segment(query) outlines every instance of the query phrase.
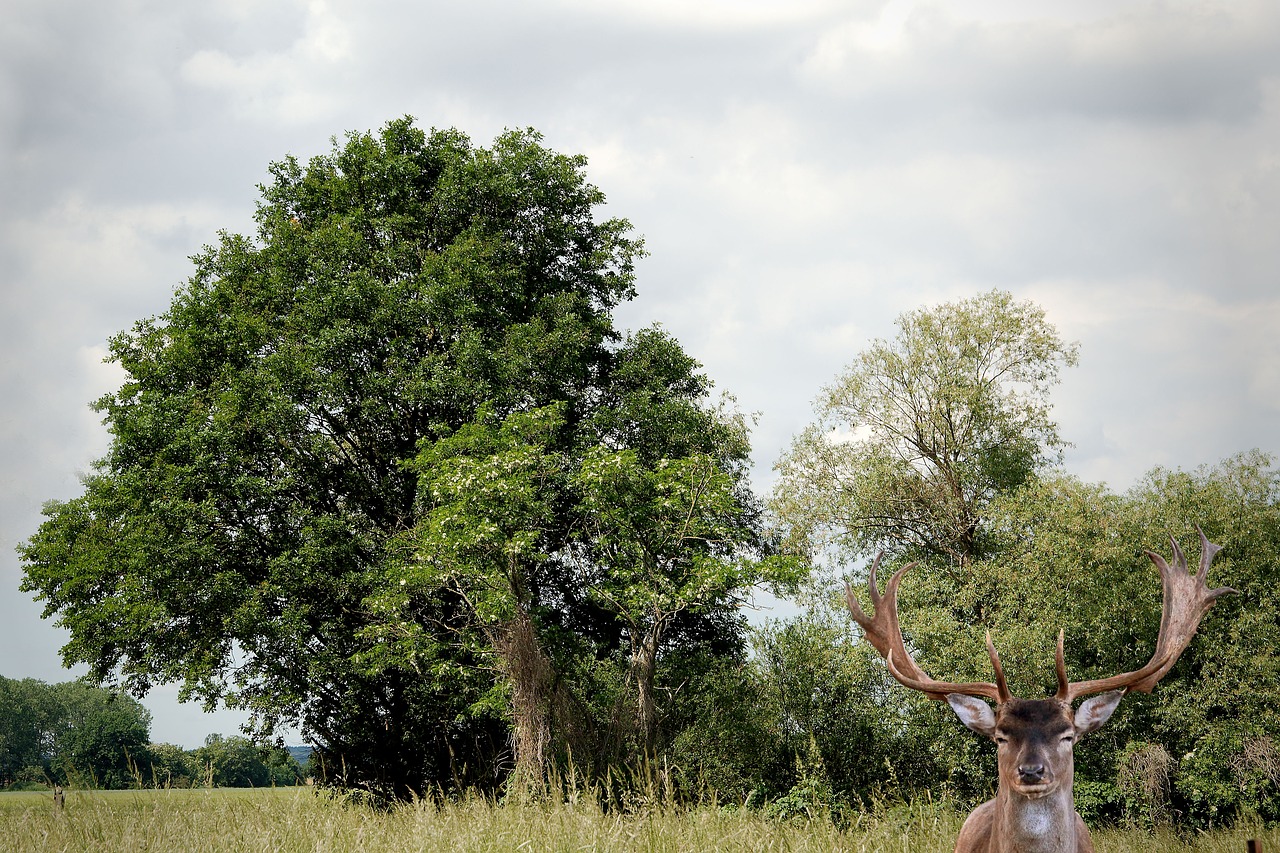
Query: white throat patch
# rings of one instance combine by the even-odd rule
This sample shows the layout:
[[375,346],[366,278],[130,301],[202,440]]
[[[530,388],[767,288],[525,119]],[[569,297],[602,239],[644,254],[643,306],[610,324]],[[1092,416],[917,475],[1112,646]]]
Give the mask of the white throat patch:
[[1024,804],[1019,814],[1022,831],[1028,835],[1035,836],[1044,836],[1055,832],[1059,809],[1056,803],[1050,803],[1051,798],[1033,800]]

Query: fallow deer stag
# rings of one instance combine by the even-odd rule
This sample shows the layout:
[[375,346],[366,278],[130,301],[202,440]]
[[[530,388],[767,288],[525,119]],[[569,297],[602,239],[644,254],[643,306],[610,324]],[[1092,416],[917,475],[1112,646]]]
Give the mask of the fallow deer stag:
[[[1128,691],[1148,692],[1173,666],[1188,645],[1201,620],[1217,597],[1236,591],[1226,587],[1208,590],[1205,577],[1219,546],[1210,543],[1201,530],[1200,572],[1192,576],[1177,541],[1171,538],[1174,564],[1167,563],[1158,553],[1146,552],[1162,573],[1163,611],[1155,650],[1149,662],[1138,670],[1106,678],[1080,682],[1068,682],[1060,630],[1056,650],[1057,694],[1051,698],[1026,700],[1011,696],[997,653],[988,633],[987,649],[995,674],[995,683],[957,683],[937,681],[924,672],[906,648],[898,619],[896,597],[901,578],[914,564],[902,568],[891,577],[882,596],[876,586],[879,555],[872,565],[869,588],[874,613],[869,619],[846,584],[848,608],[897,681],[936,700],[946,700],[967,727],[996,741],[999,777],[996,797],[978,807],[965,821],[955,847],[956,853],[1094,853],[1087,826],[1073,808],[1073,746],[1079,737],[1104,725]],[[1086,700],[1073,712],[1072,701],[1093,694],[1102,694]],[[983,699],[996,702],[994,711]]]

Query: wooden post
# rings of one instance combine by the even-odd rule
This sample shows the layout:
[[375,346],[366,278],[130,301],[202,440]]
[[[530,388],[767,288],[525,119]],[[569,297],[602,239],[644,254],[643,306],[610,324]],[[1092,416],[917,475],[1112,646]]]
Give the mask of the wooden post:
[[60,785],[55,786],[53,799],[56,807],[60,809],[64,808],[65,796],[63,789]]
[[1261,853],[1261,846],[1259,841],[1255,839],[1249,839],[1247,842],[1247,847],[1248,853]]

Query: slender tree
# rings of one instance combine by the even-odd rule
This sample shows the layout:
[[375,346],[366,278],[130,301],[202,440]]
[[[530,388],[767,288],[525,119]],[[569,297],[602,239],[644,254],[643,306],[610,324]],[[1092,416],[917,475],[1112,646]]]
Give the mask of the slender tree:
[[974,298],[910,312],[898,318],[898,334],[892,341],[876,340],[822,393],[815,423],[800,434],[778,464],[779,479],[771,504],[795,547],[809,551],[830,547],[849,557],[877,550],[938,559],[962,572],[984,551],[986,509],[996,495],[1016,488],[1059,457],[1066,445],[1051,418],[1047,394],[1063,366],[1076,364],[1077,346],[1063,342],[1038,306],[994,290]]

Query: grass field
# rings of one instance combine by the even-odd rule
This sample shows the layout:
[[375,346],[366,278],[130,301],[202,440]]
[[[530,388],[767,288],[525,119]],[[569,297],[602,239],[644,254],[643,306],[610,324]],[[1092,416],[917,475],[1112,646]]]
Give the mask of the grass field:
[[[0,793],[0,848],[9,851],[249,851],[352,851],[494,851],[688,851],[789,851],[864,851],[868,853],[950,853],[962,816],[926,803],[862,817],[843,833],[826,821],[774,823],[751,813],[709,809],[656,811],[641,815],[605,814],[594,803],[500,806],[478,799],[438,807],[422,802],[387,813],[333,801],[301,789],[236,789],[98,792],[69,791],[63,811],[55,810],[50,793]],[[1245,853],[1247,838],[1260,838],[1267,853],[1280,853],[1280,831],[1240,830],[1187,836],[1115,830],[1094,832],[1099,853],[1138,851]]]

